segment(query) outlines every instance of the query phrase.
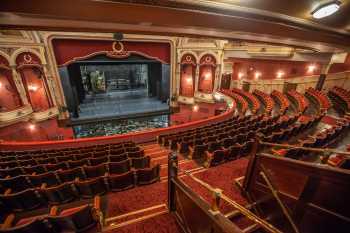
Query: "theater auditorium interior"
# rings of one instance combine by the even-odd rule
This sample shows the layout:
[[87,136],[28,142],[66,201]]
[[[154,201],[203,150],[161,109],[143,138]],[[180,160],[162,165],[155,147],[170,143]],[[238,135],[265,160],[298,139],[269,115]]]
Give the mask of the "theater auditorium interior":
[[64,0],[57,1],[30,0],[1,0],[0,7],[0,233],[64,233],[69,232],[146,233],[350,233],[350,0],[305,0],[301,1],[263,0]]

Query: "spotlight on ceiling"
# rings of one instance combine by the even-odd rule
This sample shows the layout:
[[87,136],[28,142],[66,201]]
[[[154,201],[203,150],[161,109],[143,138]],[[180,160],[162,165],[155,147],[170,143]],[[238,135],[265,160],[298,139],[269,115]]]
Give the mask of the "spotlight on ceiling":
[[326,17],[333,14],[340,9],[341,2],[337,0],[334,1],[330,1],[326,3],[322,4],[315,9],[311,14],[312,14],[313,18],[318,19]]

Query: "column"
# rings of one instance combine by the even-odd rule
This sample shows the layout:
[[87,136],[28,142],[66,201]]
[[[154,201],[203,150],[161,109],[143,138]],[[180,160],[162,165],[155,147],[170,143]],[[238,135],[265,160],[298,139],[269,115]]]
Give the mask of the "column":
[[23,103],[23,105],[27,105],[31,106],[28,100],[24,86],[22,82],[22,80],[20,74],[17,73],[16,66],[11,66],[12,73],[12,77],[16,86],[18,92],[20,96],[21,100]]
[[198,92],[199,78],[199,64],[196,65],[195,78],[195,93]]

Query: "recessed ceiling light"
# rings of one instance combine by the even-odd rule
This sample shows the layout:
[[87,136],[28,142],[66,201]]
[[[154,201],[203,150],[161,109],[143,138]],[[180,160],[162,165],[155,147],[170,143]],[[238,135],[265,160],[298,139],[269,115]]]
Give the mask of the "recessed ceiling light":
[[313,18],[319,19],[322,18],[326,17],[333,14],[337,11],[339,10],[341,2],[339,1],[331,1],[321,5],[315,9],[312,13]]

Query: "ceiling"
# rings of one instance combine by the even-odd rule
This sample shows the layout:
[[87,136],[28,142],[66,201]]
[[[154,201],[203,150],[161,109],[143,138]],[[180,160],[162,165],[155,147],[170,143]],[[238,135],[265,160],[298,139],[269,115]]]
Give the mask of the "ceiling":
[[215,37],[219,38],[265,42],[311,48],[320,51],[329,51],[334,48],[350,51],[350,0],[342,0],[341,9],[335,14],[320,20],[312,19],[310,12],[321,2],[316,0],[189,0],[62,0],[58,1],[36,0],[27,1],[15,0],[1,0],[0,13],[0,26],[7,28],[47,30],[82,31],[111,32],[122,31],[120,32],[205,37]]

